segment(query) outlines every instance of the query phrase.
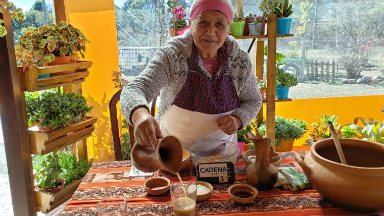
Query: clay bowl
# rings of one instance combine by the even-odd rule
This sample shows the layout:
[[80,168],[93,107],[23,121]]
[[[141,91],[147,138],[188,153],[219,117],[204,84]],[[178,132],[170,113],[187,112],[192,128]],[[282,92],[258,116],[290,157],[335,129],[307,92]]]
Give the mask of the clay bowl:
[[311,185],[323,196],[342,208],[353,211],[367,213],[372,213],[379,210],[384,209],[384,189],[383,185],[384,173],[384,145],[379,143],[367,141],[366,140],[341,138],[340,143],[346,159],[347,165],[341,164],[333,139],[326,139],[318,141],[311,146],[311,150],[304,158],[296,152],[296,159],[306,174]]
[[[189,151],[184,149],[182,149],[182,160],[180,168],[180,170],[184,169],[190,162],[190,158],[191,156]],[[162,164],[161,163],[160,169],[167,172],[171,172]]]
[[236,184],[229,187],[228,192],[232,200],[237,203],[244,204],[253,203],[258,193],[258,190],[254,187],[247,184]]
[[[247,166],[253,163],[254,162],[250,161],[248,157],[251,156],[255,156],[255,161],[256,159],[256,150],[254,149],[250,149],[243,153],[243,161],[246,165]],[[274,153],[272,157],[272,160],[271,165],[272,163],[275,167],[279,167],[281,163],[281,159],[282,160],[279,153],[275,152]]]
[[[198,192],[196,200],[199,201],[203,201],[209,199],[211,195],[213,190],[213,186],[210,183],[202,181],[196,181],[197,188],[199,188],[199,185],[202,185],[210,189],[210,191],[204,194],[200,194],[200,196]],[[198,189],[197,191],[199,191]]]
[[153,195],[160,195],[165,193],[169,190],[170,186],[170,180],[166,178],[162,177],[155,177],[157,178],[152,178],[145,181],[144,186],[147,193]]

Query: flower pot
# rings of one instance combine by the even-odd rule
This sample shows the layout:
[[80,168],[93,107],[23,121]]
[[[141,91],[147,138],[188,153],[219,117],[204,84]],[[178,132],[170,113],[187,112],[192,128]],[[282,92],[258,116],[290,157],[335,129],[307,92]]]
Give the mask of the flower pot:
[[340,138],[339,141],[344,153],[347,165],[341,164],[333,139],[330,139],[324,139],[317,142],[312,145],[311,150],[304,158],[298,154],[295,155],[297,161],[303,169],[310,183],[317,192],[332,202],[341,207],[355,212],[372,213],[379,210],[384,209],[384,189],[383,185],[384,173],[384,162],[383,158],[384,152],[384,144],[357,139]]
[[277,19],[277,24],[276,22],[277,28],[277,32],[275,32],[279,35],[280,34],[289,34],[290,32],[291,25],[292,19],[293,18],[281,18]]
[[245,21],[240,21],[242,22],[232,22],[230,26],[231,28],[231,35],[235,37],[243,36],[244,29],[245,23]]
[[[69,64],[75,62],[77,62],[76,61],[75,57],[65,56],[56,56],[54,61],[50,63],[48,63],[48,66],[60,65],[65,64]],[[51,72],[50,77],[62,75],[73,73],[75,73],[75,70],[67,70],[69,71],[65,71],[56,73],[52,73]]]
[[277,85],[276,88],[276,99],[287,99],[288,97],[289,87],[285,87],[282,85]]
[[184,28],[171,28],[170,26],[169,30],[170,36],[173,37],[180,35],[179,34],[178,32],[182,30]]
[[[244,27],[243,36],[249,36],[250,34],[249,28],[248,24],[251,23],[249,19],[250,18],[246,18]],[[240,17],[239,19],[241,19]]]
[[260,90],[260,92],[262,96],[262,100],[265,100],[266,98],[266,89],[262,90]]
[[58,181],[60,185],[58,187],[51,189],[41,189],[36,186],[35,185],[36,190],[50,193],[55,194],[59,192],[64,188],[65,184],[65,180],[60,178],[59,180],[58,178]]
[[242,152],[243,153],[248,150],[251,146],[252,144],[243,143]]
[[280,140],[280,146],[275,146],[275,152],[281,152],[292,151],[293,147],[294,140],[290,141],[284,140]]
[[262,23],[259,23],[256,28],[256,24],[254,23],[248,23],[249,29],[249,33],[252,37],[253,36],[261,35]]

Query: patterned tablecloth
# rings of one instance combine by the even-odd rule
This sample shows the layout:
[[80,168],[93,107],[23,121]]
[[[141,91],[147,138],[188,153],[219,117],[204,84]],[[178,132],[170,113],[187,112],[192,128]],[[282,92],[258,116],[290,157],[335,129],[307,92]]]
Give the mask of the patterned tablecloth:
[[[112,196],[121,196],[127,198],[127,215],[173,215],[173,209],[169,192],[161,196],[153,196],[146,193],[143,185],[145,180],[152,177],[129,177],[129,172],[131,168],[131,161],[117,161],[113,162],[94,163],[91,168],[74,194],[71,199],[67,204],[61,215],[96,215],[95,206],[101,199]],[[253,215],[257,214],[268,215],[353,215],[354,213],[336,207],[326,199],[320,195],[313,188],[301,191],[293,192],[289,190],[274,189],[269,191],[260,191],[257,196],[256,200],[250,204],[239,204],[235,203],[231,200],[227,191],[232,184],[213,184],[214,189],[210,199],[196,203],[196,215]],[[245,172],[245,165],[240,154],[235,166],[236,172],[236,179],[234,184],[247,183]],[[282,159],[281,167],[294,167],[302,172],[302,170],[294,158],[294,152],[281,153]],[[188,181],[196,181],[194,164],[190,163],[185,169],[180,172],[183,180]],[[172,183],[178,181],[177,177],[169,173],[160,170],[155,172],[153,177],[161,176],[169,178]],[[299,151],[300,154],[305,155],[307,151]]]

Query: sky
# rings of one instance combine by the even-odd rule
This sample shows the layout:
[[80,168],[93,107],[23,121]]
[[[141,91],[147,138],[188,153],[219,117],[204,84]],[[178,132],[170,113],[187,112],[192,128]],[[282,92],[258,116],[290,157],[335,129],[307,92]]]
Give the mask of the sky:
[[[35,0],[10,0],[10,2],[13,2],[18,8],[22,8],[24,13],[25,12],[28,11],[32,6],[34,4]],[[119,6],[121,7],[126,0],[114,0],[114,3]],[[46,4],[50,4],[52,5],[53,0],[46,0]]]

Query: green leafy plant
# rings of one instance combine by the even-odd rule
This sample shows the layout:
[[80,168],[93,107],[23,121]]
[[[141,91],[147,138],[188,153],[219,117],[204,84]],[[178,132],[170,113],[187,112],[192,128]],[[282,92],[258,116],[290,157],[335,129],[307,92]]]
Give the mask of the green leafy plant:
[[265,90],[267,86],[267,81],[265,80],[260,79],[259,81],[258,79],[258,85],[260,90]]
[[186,15],[185,10],[185,6],[184,4],[180,5],[179,0],[170,0],[167,2],[168,8],[168,12],[171,13],[170,27],[173,28],[185,28],[187,25],[187,23],[185,19]]
[[[357,131],[359,133],[358,138],[361,139],[380,143],[384,143],[384,121],[382,122],[377,122],[379,121],[372,119],[374,118],[369,118],[369,121],[367,121],[362,117],[356,117],[354,120],[354,124],[350,124],[349,126],[353,129]],[[359,120],[360,120],[364,127],[359,126],[358,124]]]
[[238,130],[237,133],[238,142],[249,143],[252,141],[248,139],[247,139],[245,135],[249,132],[252,131],[252,127],[251,124],[248,124],[246,127],[241,130]]
[[[279,116],[275,116],[275,136],[276,140],[275,143],[276,147],[280,147],[280,140],[285,140],[290,141],[295,140],[300,138],[306,133],[308,124],[304,121],[299,120],[294,118],[292,119],[285,119]],[[265,136],[266,134],[266,122],[265,121],[258,126],[258,131],[261,135]]]
[[358,138],[358,132],[349,126],[343,126],[341,129],[342,134],[343,138]]
[[73,93],[59,92],[43,92],[41,95],[37,94],[26,93],[26,105],[27,115],[29,126],[36,124],[42,127],[46,130],[51,130],[64,128],[66,126],[73,123],[77,123],[81,121],[86,117],[86,113],[91,112],[92,106],[89,107],[86,100],[84,96]]
[[59,25],[52,24],[40,27],[39,29],[32,27],[26,29],[27,31],[24,36],[21,37],[19,43],[15,48],[16,59],[18,66],[23,66],[23,68],[30,66],[46,66],[55,59],[55,56],[70,56],[78,59],[80,55],[84,59],[84,53],[86,50],[86,44],[88,41],[80,30],[63,21],[58,24]]
[[285,72],[284,71],[283,69],[276,67],[276,85],[283,85],[285,87],[292,87],[297,85],[298,84],[298,80],[293,74]]
[[[121,122],[123,123],[122,128],[122,129],[126,131],[122,133],[120,137],[120,140],[121,152],[123,160],[130,160],[131,153],[131,149],[130,136],[128,129],[129,125],[126,119],[125,119]],[[136,143],[136,138],[134,140]]]
[[[12,2],[10,2],[7,0],[0,0],[0,13],[5,13],[9,7],[9,12],[12,19],[20,21],[24,21],[26,17],[24,15],[22,9],[18,8],[15,7]],[[1,24],[5,22],[1,19],[0,20],[0,37],[4,37],[7,33],[6,28]]]
[[282,18],[286,18],[290,16],[293,13],[292,8],[292,4],[289,3],[289,0],[281,0],[281,1],[278,6],[275,7],[273,12],[275,13],[273,14],[277,14],[277,17]]
[[259,9],[263,14],[264,17],[267,17],[267,15],[272,14],[274,13],[274,9],[278,6],[281,1],[282,0],[261,0],[258,7],[259,7]]
[[256,25],[258,25],[260,23],[265,23],[266,19],[264,16],[257,16],[256,14],[252,15],[254,14],[249,14],[247,18],[249,19],[249,22],[254,23]]
[[[342,129],[342,125],[337,123],[336,122],[336,121],[338,117],[334,115],[330,116],[329,116],[322,114],[321,117],[318,117],[318,122],[314,123],[311,124],[312,128],[310,131],[308,140],[306,140],[306,145],[310,146],[314,143],[320,140],[330,138],[331,136],[332,135],[327,122],[331,121],[334,127],[336,133],[339,138],[342,138],[343,136],[341,129]],[[347,130],[349,129],[344,129]]]
[[85,176],[91,166],[93,162],[93,158],[89,161],[80,157],[79,160],[76,160],[76,155],[73,153],[71,151],[67,146],[66,148],[63,148],[59,153],[58,151],[59,159],[59,163],[62,169],[61,178],[65,179],[65,186],[69,185],[73,182],[80,179]]
[[55,188],[60,185],[59,184],[58,180],[59,180],[62,169],[59,162],[59,157],[56,151],[55,151],[48,154],[42,156],[36,155],[33,158],[33,167],[36,172],[36,175],[35,175],[38,188],[43,189],[51,189]]

